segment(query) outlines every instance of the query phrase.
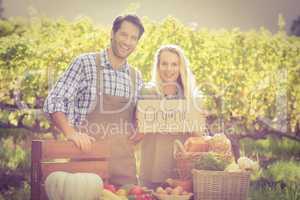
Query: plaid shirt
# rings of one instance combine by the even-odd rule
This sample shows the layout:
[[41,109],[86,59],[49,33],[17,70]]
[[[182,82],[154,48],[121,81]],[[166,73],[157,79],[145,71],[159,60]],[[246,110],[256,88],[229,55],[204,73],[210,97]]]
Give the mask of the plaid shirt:
[[[50,92],[44,103],[44,111],[47,115],[49,113],[60,112],[65,113],[70,123],[76,126],[80,125],[80,123],[92,109],[96,103],[96,62],[96,53],[86,53],[88,54],[83,54],[76,58],[73,62],[56,83],[55,87]],[[101,65],[103,66],[103,86],[104,94],[115,96],[129,97],[130,93],[130,80],[129,71],[130,65],[126,62],[117,70],[113,69],[111,63],[109,62],[107,50],[102,50],[100,54]],[[136,78],[136,86],[137,92],[134,96],[135,101],[140,94],[143,83],[140,72],[138,72]]]

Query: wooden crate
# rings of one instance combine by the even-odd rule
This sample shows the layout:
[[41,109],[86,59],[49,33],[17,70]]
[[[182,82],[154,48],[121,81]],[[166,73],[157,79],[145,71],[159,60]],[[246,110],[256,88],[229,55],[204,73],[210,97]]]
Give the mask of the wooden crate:
[[46,178],[50,173],[55,171],[78,172],[88,172],[97,174],[105,181],[107,181],[109,177],[108,168],[108,159],[110,155],[109,149],[107,144],[101,141],[96,141],[98,142],[92,144],[92,150],[87,153],[83,152],[78,148],[72,142],[52,140],[32,140],[31,159],[31,200],[47,200],[47,196],[44,187],[44,182]]

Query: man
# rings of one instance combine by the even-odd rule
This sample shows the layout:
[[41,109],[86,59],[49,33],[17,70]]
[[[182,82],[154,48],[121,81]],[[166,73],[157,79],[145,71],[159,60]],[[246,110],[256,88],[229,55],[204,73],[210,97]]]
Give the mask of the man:
[[114,21],[111,33],[111,42],[109,47],[101,52],[84,54],[77,57],[57,82],[55,86],[49,94],[45,102],[44,111],[50,115],[50,118],[54,125],[60,129],[68,140],[74,142],[76,146],[85,151],[89,151],[91,147],[91,143],[98,139],[103,139],[110,144],[111,156],[109,164],[111,178],[110,182],[117,185],[121,185],[131,183],[136,183],[136,174],[135,159],[132,144],[139,138],[134,135],[133,123],[136,100],[142,86],[142,81],[140,73],[136,73],[127,62],[127,58],[135,49],[139,40],[143,34],[144,28],[139,18],[134,15],[118,16]]

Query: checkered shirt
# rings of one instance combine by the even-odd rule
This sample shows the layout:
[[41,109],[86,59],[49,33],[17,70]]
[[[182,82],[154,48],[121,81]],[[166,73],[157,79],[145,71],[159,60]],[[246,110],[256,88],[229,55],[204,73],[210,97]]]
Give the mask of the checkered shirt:
[[[96,62],[96,53],[86,53],[88,54],[83,54],[76,58],[58,80],[46,99],[44,105],[43,111],[47,114],[57,112],[61,112],[65,113],[69,121],[73,125],[78,126],[83,119],[85,119],[86,115],[92,111],[96,103]],[[130,65],[126,62],[117,70],[113,69],[111,63],[109,62],[107,49],[100,52],[101,65],[103,66],[103,89],[104,94],[114,96],[129,97],[130,93],[130,78],[129,73]],[[136,92],[134,95],[135,102],[140,95],[143,83],[140,72],[138,72],[136,78]]]

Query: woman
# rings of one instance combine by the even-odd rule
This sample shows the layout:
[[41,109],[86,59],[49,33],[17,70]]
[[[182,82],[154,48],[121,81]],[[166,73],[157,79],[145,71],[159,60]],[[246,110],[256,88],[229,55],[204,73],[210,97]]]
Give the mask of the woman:
[[[188,61],[180,47],[175,45],[166,45],[159,48],[156,54],[152,74],[152,83],[145,87],[142,93],[144,98],[175,99],[190,99],[193,97],[193,93],[195,89],[195,80],[190,70]],[[140,180],[143,185],[150,188],[155,188],[165,182],[166,178],[174,177],[175,170],[175,162],[173,158],[173,148],[174,140],[178,139],[184,142],[189,137],[190,133],[174,133],[170,134],[164,133],[157,133],[153,134],[147,134],[145,135],[141,144],[141,157]]]

